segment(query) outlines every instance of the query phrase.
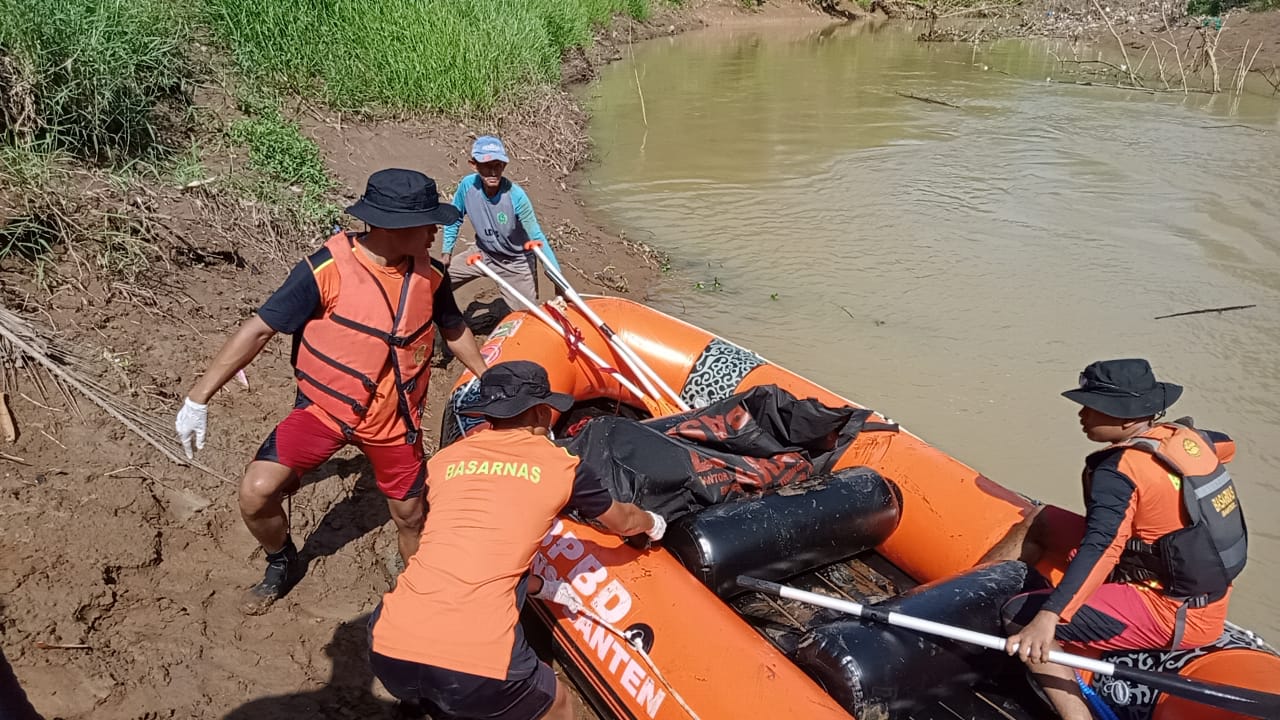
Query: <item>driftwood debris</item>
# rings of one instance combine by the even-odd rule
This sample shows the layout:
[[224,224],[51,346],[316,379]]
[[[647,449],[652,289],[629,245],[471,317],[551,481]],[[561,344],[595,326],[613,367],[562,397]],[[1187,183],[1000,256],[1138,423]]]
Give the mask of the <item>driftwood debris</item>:
[[33,644],[37,649],[48,650],[93,650],[91,645],[80,643],[52,643],[41,641],[37,641]]
[[[182,448],[171,425],[130,404],[90,376],[86,363],[54,336],[23,317],[0,306],[0,337],[8,350],[39,366],[60,382],[88,399],[147,443],[177,464],[193,467],[226,482],[231,482],[212,468],[196,460],[187,460],[182,457]],[[21,460],[0,453],[0,457],[16,462]]]
[[0,459],[16,463],[22,465],[30,466],[31,463],[20,457],[14,456],[0,451]]
[[6,443],[12,443],[16,441],[17,437],[16,425],[14,416],[9,406],[7,393],[0,393],[0,435]]
[[1245,304],[1247,305],[1224,306],[1225,307],[1208,308],[1165,315],[1157,316],[1152,319],[1163,319],[1211,313],[1219,313],[1256,307],[1256,304]]
[[926,103],[939,105],[957,109],[962,109],[961,106],[944,101],[932,98],[898,91],[896,94],[902,97],[911,99]]
[[1249,125],[1237,123],[1232,124],[1210,125],[1200,126],[1204,129],[1241,128],[1264,134],[1269,134],[1270,131]]

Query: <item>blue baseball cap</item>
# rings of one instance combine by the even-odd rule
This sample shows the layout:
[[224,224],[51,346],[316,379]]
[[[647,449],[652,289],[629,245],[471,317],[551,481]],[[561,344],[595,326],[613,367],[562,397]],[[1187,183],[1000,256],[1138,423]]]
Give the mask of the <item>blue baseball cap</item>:
[[500,139],[495,136],[486,135],[477,138],[472,148],[472,158],[478,162],[500,161],[505,163],[509,162],[505,147]]

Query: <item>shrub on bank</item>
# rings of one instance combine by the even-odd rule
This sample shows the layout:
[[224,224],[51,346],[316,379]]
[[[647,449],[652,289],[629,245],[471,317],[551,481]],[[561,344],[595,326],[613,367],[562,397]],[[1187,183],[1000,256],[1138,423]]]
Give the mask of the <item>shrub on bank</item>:
[[1258,12],[1280,9],[1280,0],[1188,0],[1186,8],[1187,14],[1193,16],[1219,16],[1230,10],[1244,7],[1251,11]]
[[642,18],[647,15],[650,0],[295,0],[203,0],[206,19],[227,45],[241,72],[306,95],[319,96],[337,108],[424,109],[446,111],[489,108],[524,84],[557,81],[563,51],[588,42],[593,27],[607,21],[616,12]]
[[97,162],[119,164],[145,154],[160,144],[167,118],[159,111],[169,99],[181,99],[191,66],[186,55],[190,35],[176,4],[167,0],[0,0],[0,132],[8,145],[37,144]]
[[[325,196],[335,185],[326,168],[319,147],[303,134],[297,123],[287,120],[278,109],[279,101],[258,97],[240,97],[239,107],[247,116],[231,124],[227,133],[231,140],[248,148],[250,166],[260,174],[264,182],[251,183],[246,189],[249,195],[269,204],[287,209],[302,226],[310,228],[328,228],[336,219],[340,209],[327,201]],[[289,188],[282,192],[279,183]]]
[[[144,224],[128,221],[140,208],[118,206],[126,192],[96,199],[97,208],[78,201],[84,183],[128,187],[135,170],[158,176],[194,167],[178,184],[204,180],[198,155],[176,161],[156,149],[195,147],[187,120],[191,102],[188,80],[209,68],[192,60],[197,39],[212,30],[233,62],[232,84],[256,98],[237,105],[244,116],[216,138],[248,147],[251,172],[222,178],[221,186],[284,211],[304,232],[329,225],[338,210],[326,199],[332,185],[317,147],[280,111],[285,93],[303,94],[339,108],[454,111],[487,109],[526,86],[557,81],[563,52],[589,42],[593,29],[619,12],[643,19],[655,0],[0,0],[0,262],[16,257],[37,261],[57,243],[138,235]],[[70,171],[86,161],[101,167],[72,184]],[[102,222],[101,217],[120,218],[121,227]]]

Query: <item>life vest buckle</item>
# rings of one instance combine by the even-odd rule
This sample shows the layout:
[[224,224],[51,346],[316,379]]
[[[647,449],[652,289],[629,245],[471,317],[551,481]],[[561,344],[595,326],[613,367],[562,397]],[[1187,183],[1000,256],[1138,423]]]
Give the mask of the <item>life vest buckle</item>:
[[1208,606],[1213,600],[1209,594],[1203,594],[1184,599],[1184,603],[1189,608],[1196,609]]
[[1125,549],[1132,552],[1141,553],[1149,555],[1156,555],[1156,550],[1154,544],[1147,543],[1137,538],[1131,538],[1126,544]]

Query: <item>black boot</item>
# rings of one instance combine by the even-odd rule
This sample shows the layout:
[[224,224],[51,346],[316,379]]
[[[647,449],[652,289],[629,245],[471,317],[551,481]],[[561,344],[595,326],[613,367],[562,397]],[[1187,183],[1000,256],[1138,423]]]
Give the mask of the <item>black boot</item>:
[[267,554],[267,566],[263,580],[246,592],[241,607],[244,613],[250,615],[258,615],[266,611],[272,604],[286,593],[297,579],[297,575],[301,568],[297,550],[291,538],[287,538],[285,545],[279,552]]

